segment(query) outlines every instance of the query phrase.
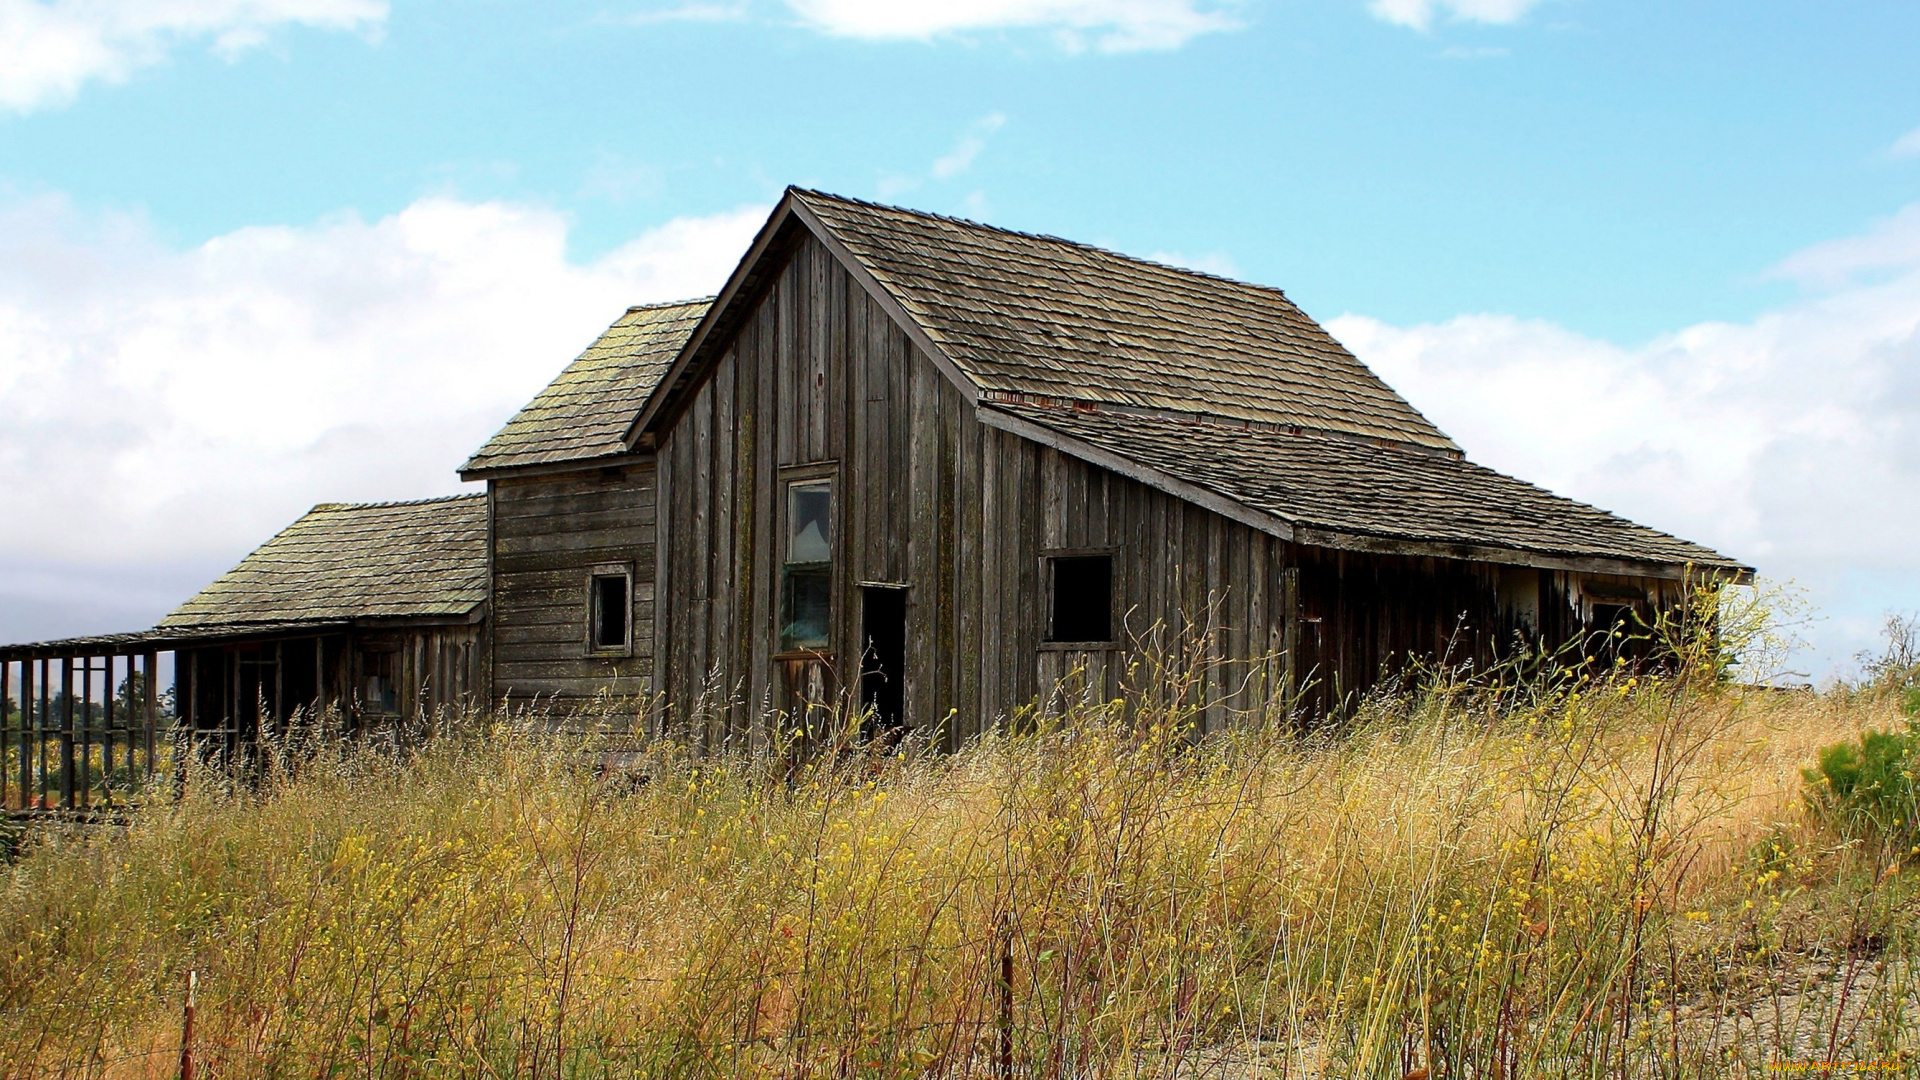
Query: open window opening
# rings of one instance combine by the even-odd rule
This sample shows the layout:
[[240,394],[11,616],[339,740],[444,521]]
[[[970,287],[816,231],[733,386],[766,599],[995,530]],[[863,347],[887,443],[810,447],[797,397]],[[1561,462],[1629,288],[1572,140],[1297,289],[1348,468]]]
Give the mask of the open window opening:
[[590,584],[590,645],[595,652],[625,652],[631,646],[631,575],[625,568],[604,568],[593,572]]
[[1047,641],[1109,644],[1113,638],[1112,600],[1112,555],[1056,556],[1047,560],[1050,583],[1050,614]]
[[782,653],[826,651],[831,623],[831,560],[832,482],[829,478],[791,481],[787,486],[787,527],[781,586],[780,649]]
[[1648,658],[1652,641],[1648,627],[1632,604],[1595,602],[1591,604],[1588,625],[1588,655],[1607,664],[1621,663],[1638,664]]

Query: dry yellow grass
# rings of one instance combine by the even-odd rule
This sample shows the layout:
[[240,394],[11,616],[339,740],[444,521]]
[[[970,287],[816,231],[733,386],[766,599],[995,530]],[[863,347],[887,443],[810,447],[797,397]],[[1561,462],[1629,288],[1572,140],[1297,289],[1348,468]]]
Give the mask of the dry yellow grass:
[[1369,705],[1335,738],[1257,721],[1196,747],[1183,738],[1189,713],[1154,696],[1076,707],[950,756],[825,754],[800,767],[747,757],[691,760],[664,743],[645,750],[642,784],[597,775],[598,747],[501,723],[434,741],[407,760],[339,747],[247,795],[196,772],[179,802],[146,810],[124,831],[46,840],[12,865],[0,911],[0,1068],[6,1075],[175,1076],[188,972],[200,976],[196,1061],[202,1076],[1091,1076],[1314,1075],[1392,1077],[1767,1075],[1770,1061],[1910,1060],[1916,1000],[1911,876],[1899,853],[1840,840],[1804,812],[1799,771],[1821,747],[1897,717],[1873,696],[1758,691],[1620,679],[1501,694],[1444,689]]

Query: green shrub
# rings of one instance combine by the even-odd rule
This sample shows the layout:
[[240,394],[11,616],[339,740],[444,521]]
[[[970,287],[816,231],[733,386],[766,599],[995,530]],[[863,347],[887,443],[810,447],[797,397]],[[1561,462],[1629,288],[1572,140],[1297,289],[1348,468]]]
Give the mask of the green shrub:
[[1910,724],[1906,732],[1864,731],[1857,742],[1841,742],[1819,751],[1817,768],[1802,771],[1811,803],[1845,833],[1856,836],[1879,835],[1902,841],[1915,833],[1916,813],[1914,774],[1920,759],[1920,724]]

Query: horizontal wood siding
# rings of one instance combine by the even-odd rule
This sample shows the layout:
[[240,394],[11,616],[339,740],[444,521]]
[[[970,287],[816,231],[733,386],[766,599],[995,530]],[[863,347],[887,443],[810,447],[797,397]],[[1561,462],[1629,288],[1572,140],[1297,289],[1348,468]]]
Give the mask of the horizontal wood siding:
[[[657,533],[656,468],[650,462],[609,469],[595,468],[535,477],[491,480],[493,573],[491,621],[493,698],[517,707],[536,700],[565,708],[604,693],[628,699],[648,692],[653,671],[655,545]],[[593,655],[588,648],[589,577],[595,565],[620,564],[632,566],[632,656]]]

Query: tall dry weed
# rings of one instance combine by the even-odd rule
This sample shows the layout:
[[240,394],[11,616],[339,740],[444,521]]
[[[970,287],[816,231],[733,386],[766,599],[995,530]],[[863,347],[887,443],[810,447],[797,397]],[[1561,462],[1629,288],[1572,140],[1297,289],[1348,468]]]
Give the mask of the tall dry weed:
[[1578,675],[1516,687],[1446,681],[1365,703],[1338,730],[1304,731],[1278,711],[1196,743],[1197,677],[1177,663],[1113,703],[1073,696],[951,756],[916,750],[691,754],[683,742],[615,743],[534,717],[472,718],[433,739],[364,746],[313,739],[274,759],[256,784],[194,766],[177,801],[149,806],[124,830],[45,838],[11,866],[0,914],[0,1070],[10,1076],[165,1076],[176,1070],[187,972],[200,976],[195,1056],[202,1076],[1292,1076],[1439,1077],[1764,1075],[1772,1061],[1910,1060],[1916,1004],[1911,876],[1903,854],[1843,842],[1804,813],[1798,775],[1819,748],[1884,719],[1881,698],[1739,689],[1713,679]]

